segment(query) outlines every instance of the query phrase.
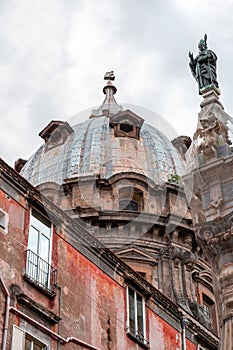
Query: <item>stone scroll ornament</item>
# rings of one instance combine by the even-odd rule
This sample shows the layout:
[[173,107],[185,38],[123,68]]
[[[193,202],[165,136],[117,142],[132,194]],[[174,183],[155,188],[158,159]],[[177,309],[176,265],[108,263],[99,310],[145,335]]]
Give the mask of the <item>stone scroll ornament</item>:
[[218,85],[216,71],[216,65],[217,57],[215,53],[207,48],[207,36],[205,33],[204,39],[200,39],[198,46],[199,50],[199,54],[194,58],[192,53],[189,52],[190,63],[189,64],[192,73],[198,83],[199,89],[199,94],[202,95],[204,91],[208,88],[214,87],[218,88]]

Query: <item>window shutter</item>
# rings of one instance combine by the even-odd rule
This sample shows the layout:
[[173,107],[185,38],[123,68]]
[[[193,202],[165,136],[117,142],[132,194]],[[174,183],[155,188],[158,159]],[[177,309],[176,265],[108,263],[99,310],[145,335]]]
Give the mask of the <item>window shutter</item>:
[[17,326],[13,326],[12,332],[11,349],[12,350],[24,350],[24,331],[18,327]]

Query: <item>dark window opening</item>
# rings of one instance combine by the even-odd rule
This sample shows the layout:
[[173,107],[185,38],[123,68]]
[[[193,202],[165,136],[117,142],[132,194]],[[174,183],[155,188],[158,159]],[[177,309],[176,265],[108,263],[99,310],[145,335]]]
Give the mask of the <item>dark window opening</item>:
[[134,201],[130,201],[126,199],[127,200],[123,200],[119,201],[119,209],[121,210],[138,211],[139,211],[138,204],[138,203]]
[[124,131],[124,132],[128,133],[133,131],[133,126],[129,124],[120,124],[120,130]]
[[136,271],[141,277],[146,278],[146,272]]
[[137,211],[142,211],[143,209],[143,192],[133,187],[124,187],[119,190],[119,208],[120,210]]
[[100,221],[99,227],[102,228],[106,228],[106,224],[104,222]]

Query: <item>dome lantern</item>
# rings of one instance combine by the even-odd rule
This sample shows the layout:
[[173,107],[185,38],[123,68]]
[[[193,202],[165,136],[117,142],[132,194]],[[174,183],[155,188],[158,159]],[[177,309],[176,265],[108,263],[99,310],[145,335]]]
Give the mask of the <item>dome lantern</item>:
[[111,82],[115,80],[115,76],[113,71],[106,72],[106,73],[104,77],[104,80],[108,80],[106,85],[103,89],[103,93],[106,95],[104,100],[102,104],[99,108],[95,109],[93,109],[90,118],[93,118],[101,116],[106,116],[110,117],[122,111],[123,107],[120,105],[118,105],[114,97],[114,93],[115,94],[117,90],[115,86]]

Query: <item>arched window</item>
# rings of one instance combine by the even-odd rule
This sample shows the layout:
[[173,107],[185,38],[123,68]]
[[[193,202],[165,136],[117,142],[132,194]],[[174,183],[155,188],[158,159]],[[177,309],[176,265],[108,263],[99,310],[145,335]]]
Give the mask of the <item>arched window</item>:
[[133,187],[124,187],[119,190],[119,210],[136,211],[142,211],[143,209],[143,192]]

